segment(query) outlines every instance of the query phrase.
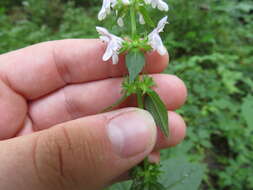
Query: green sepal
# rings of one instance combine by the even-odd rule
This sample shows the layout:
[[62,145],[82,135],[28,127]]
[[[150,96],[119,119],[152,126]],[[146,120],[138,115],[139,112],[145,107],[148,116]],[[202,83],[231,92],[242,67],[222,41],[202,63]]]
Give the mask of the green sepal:
[[156,123],[160,128],[165,136],[167,136],[169,135],[168,124],[168,113],[167,109],[165,105],[159,96],[155,91],[149,91],[148,90],[147,95],[145,98],[145,109],[149,111],[152,115],[153,116]]

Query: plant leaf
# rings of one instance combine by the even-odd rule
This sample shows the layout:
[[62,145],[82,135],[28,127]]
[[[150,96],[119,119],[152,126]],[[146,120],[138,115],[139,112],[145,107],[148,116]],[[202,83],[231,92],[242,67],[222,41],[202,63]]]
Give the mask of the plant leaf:
[[244,98],[242,106],[242,115],[246,121],[248,126],[251,127],[253,127],[253,116],[252,118],[253,112],[253,96],[249,95],[245,98]]
[[181,157],[177,157],[166,160],[162,162],[162,168],[163,174],[161,175],[160,182],[161,184],[165,185],[167,190],[197,190],[200,184],[204,174],[205,167],[203,164],[195,163],[191,163],[186,160],[186,157],[183,157],[179,156]]
[[132,182],[133,181],[125,181],[127,182],[123,182],[115,184],[114,185],[107,189],[105,190],[130,190],[130,189]]
[[130,51],[126,56],[126,64],[129,74],[129,78],[130,82],[133,82],[140,73],[142,70],[145,64],[145,59],[144,54],[138,51]]
[[110,106],[102,110],[100,113],[102,113],[110,111],[114,108],[118,106],[125,101],[128,97],[129,96],[125,94],[113,104]]
[[152,115],[153,116],[156,123],[161,129],[163,133],[167,136],[169,135],[168,124],[168,113],[167,109],[165,105],[160,98],[158,94],[154,91],[149,91],[151,92],[147,92],[147,95],[145,99],[145,109],[149,111]]

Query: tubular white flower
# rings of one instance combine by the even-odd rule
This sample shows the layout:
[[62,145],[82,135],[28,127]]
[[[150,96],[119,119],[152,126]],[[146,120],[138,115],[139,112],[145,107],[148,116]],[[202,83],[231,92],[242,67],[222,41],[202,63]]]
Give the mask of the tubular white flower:
[[123,17],[119,17],[117,20],[117,24],[121,27],[125,26],[124,25],[124,22]]
[[103,0],[102,8],[101,9],[98,15],[98,20],[100,20],[100,21],[105,19],[107,15],[109,15],[111,11],[111,0]]
[[140,24],[144,25],[145,23],[145,21],[143,16],[140,12],[139,14],[139,20]]
[[125,5],[129,5],[130,3],[130,1],[128,0],[122,0],[122,3]]
[[168,22],[167,21],[168,17],[167,16],[163,18],[159,21],[159,22],[157,26],[148,36],[148,41],[149,45],[161,55],[165,55],[166,53],[166,49],[163,44],[163,43],[159,34],[161,31],[162,33],[165,26]]
[[169,7],[167,3],[161,0],[157,0],[157,6],[159,10],[164,11],[168,11],[169,9]]
[[153,8],[157,8],[162,11],[168,11],[169,9],[169,7],[167,3],[162,0],[144,0],[146,4],[151,4]]
[[[105,19],[107,15],[109,15],[111,11],[111,8],[114,8],[115,6],[119,1],[120,0],[103,0],[102,8],[101,9],[98,15],[98,20],[100,20],[100,21]],[[129,5],[130,3],[130,1],[128,0],[122,0],[122,3],[125,5]]]
[[107,61],[111,58],[112,58],[112,62],[113,64],[117,64],[119,59],[118,57],[119,53],[118,51],[120,50],[124,41],[123,39],[119,37],[108,32],[108,30],[102,27],[96,27],[97,32],[101,35],[100,38],[100,39],[108,44],[105,52],[103,56],[103,61]]

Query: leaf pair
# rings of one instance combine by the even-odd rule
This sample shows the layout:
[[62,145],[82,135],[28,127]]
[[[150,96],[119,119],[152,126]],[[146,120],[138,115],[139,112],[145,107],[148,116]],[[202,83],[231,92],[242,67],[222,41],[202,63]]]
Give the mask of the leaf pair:
[[[150,112],[154,118],[156,123],[161,129],[163,133],[167,136],[169,135],[168,126],[168,115],[166,107],[156,92],[152,90],[144,92],[146,93],[144,105],[144,108]],[[129,72],[129,76],[130,84],[134,82],[137,77],[141,72],[143,69],[145,65],[145,59],[143,54],[138,50],[137,50],[129,52],[126,56],[126,64]]]

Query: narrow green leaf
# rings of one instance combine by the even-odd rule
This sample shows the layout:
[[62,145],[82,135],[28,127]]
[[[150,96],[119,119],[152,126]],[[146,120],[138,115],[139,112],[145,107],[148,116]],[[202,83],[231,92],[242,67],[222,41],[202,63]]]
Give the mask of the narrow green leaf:
[[161,129],[163,133],[167,136],[169,135],[168,124],[168,114],[167,109],[165,105],[160,98],[158,94],[154,91],[149,91],[151,92],[147,92],[147,95],[145,99],[145,109],[149,111],[152,115],[153,116],[156,123]]
[[145,21],[149,26],[154,27],[155,27],[155,25],[153,21],[149,15],[148,12],[145,7],[141,6],[140,9],[141,14],[142,14]]
[[110,111],[114,108],[118,106],[125,101],[128,97],[129,96],[125,94],[113,104],[110,106],[102,110],[100,113],[102,113]]
[[130,83],[131,82],[133,82],[140,73],[142,70],[145,64],[145,59],[144,54],[138,51],[130,51],[126,56],[126,64],[129,74]]

